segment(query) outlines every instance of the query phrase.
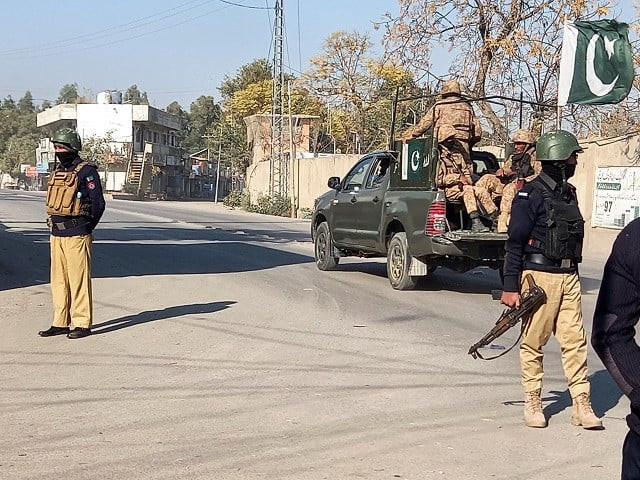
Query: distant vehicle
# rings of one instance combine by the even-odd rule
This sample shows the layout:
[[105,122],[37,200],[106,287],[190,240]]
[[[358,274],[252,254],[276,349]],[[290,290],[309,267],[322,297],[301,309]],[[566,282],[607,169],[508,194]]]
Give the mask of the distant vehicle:
[[[337,268],[340,258],[349,256],[372,257],[387,257],[387,274],[392,287],[399,290],[414,289],[419,278],[427,275],[441,265],[463,273],[478,266],[488,266],[501,271],[504,258],[504,245],[507,234],[489,233],[472,233],[470,227],[471,222],[461,203],[450,202],[436,186],[436,178],[439,159],[438,152],[430,132],[428,136],[416,139],[404,145],[396,143],[397,151],[376,151],[362,157],[343,179],[332,177],[328,180],[329,191],[316,199],[312,219],[311,233],[314,244],[316,264],[320,270],[333,270]],[[500,167],[496,158],[492,153],[473,151],[472,157],[477,177],[494,172]]]

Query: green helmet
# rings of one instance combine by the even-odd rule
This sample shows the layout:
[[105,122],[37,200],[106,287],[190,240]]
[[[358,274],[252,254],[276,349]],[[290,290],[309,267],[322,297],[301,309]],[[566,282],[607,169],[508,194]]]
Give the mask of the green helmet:
[[564,130],[556,130],[544,134],[539,137],[536,144],[536,156],[538,161],[562,161],[566,160],[574,153],[579,153],[583,151],[576,138],[572,133]]
[[71,128],[62,128],[55,132],[52,138],[52,142],[62,144],[76,151],[80,151],[82,147],[81,138],[75,130]]

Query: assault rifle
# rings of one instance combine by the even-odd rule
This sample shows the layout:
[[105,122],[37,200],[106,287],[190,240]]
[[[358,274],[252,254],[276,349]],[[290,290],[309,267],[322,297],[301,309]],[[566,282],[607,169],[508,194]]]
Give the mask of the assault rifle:
[[[528,284],[528,291],[521,296],[521,303],[519,308],[512,307],[505,310],[500,317],[493,328],[479,341],[472,346],[467,353],[475,358],[480,358],[485,360],[489,360],[497,358],[509,352],[518,342],[532,316],[542,304],[546,303],[546,294],[542,288],[537,285],[531,275],[527,274],[525,278]],[[516,325],[520,321],[522,321],[522,326],[520,334],[514,345],[500,354],[493,357],[484,358],[477,350],[488,345],[497,338]]]

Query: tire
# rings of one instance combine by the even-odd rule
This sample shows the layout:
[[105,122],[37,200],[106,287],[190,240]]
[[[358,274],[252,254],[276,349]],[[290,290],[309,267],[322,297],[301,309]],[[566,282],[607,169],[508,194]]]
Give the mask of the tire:
[[335,270],[339,262],[339,257],[334,257],[331,235],[327,222],[323,222],[317,227],[314,238],[314,250],[316,265],[322,271],[326,271]]
[[389,243],[387,254],[387,275],[392,287],[398,290],[411,290],[415,288],[419,277],[414,277],[409,275],[409,271],[411,258],[409,254],[407,240],[405,232],[398,232],[392,238]]

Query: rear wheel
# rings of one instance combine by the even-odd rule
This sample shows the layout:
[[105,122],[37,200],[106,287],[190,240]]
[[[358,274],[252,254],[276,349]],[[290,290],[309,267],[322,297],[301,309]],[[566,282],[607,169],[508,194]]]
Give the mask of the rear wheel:
[[389,244],[387,255],[387,274],[390,282],[393,288],[399,290],[410,290],[415,288],[419,277],[409,276],[409,271],[411,259],[409,254],[407,240],[405,232],[397,232],[392,238]]
[[339,257],[334,257],[330,231],[327,222],[322,222],[317,228],[315,233],[314,240],[315,261],[318,268],[323,271],[335,270],[339,261]]

